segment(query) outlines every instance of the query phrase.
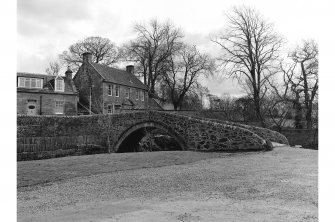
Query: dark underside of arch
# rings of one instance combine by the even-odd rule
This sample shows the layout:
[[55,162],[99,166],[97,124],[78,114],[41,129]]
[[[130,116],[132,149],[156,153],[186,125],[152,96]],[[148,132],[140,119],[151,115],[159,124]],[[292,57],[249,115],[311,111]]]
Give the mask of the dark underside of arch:
[[[144,136],[150,131],[155,130],[153,129],[158,129],[165,132],[165,135],[168,135],[172,137],[176,142],[177,146],[179,146],[178,150],[184,150],[185,148],[185,144],[183,140],[175,133],[170,129],[169,129],[161,124],[154,122],[147,122],[143,123],[137,124],[128,129],[123,133],[121,135],[117,142],[116,141],[115,148],[116,152],[120,153],[125,152],[139,152],[140,148],[139,143]],[[175,150],[177,149],[175,147],[174,150]]]

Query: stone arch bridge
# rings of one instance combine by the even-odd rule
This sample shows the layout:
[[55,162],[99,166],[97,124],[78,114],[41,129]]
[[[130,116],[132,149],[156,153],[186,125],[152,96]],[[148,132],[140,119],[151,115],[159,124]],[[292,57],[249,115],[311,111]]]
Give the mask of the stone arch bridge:
[[33,137],[37,138],[56,137],[72,137],[84,135],[94,135],[102,139],[106,143],[106,140],[114,152],[118,152],[123,147],[129,146],[140,141],[143,136],[143,129],[150,128],[163,130],[174,138],[183,150],[218,151],[266,150],[272,147],[271,142],[275,142],[284,144],[288,144],[286,137],[277,132],[262,128],[225,121],[188,116],[173,112],[153,111],[136,111],[132,112],[109,115],[79,116],[71,117],[49,116],[40,116],[34,117],[22,116],[18,116],[17,122],[18,126],[18,142],[21,137]]

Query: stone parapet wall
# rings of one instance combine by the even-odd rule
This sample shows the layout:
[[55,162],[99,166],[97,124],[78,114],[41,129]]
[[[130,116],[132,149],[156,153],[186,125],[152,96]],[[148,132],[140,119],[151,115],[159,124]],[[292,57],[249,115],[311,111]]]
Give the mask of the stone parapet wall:
[[188,148],[192,150],[211,151],[227,151],[250,150],[260,150],[265,149],[267,145],[265,140],[249,130],[238,127],[212,121],[211,120],[201,119],[169,113],[149,111],[151,120],[156,121],[158,120],[171,126],[173,130],[185,138]]
[[[196,116],[192,116],[192,118],[195,118],[210,121],[224,124],[238,127],[249,130],[255,133],[261,137],[271,142],[275,142],[289,145],[289,142],[287,138],[282,134],[276,131],[260,127],[242,124],[234,122],[221,120],[215,119],[207,118]],[[188,116],[192,115],[192,113],[186,115],[182,112],[171,112],[177,115]]]
[[58,138],[77,137],[82,137],[99,138],[85,144],[90,145],[105,147],[109,144],[112,152],[117,152],[118,144],[120,144],[135,130],[142,128],[149,127],[162,129],[174,137],[186,150],[211,151],[231,151],[254,150],[264,150],[273,148],[267,140],[270,136],[258,128],[256,133],[253,129],[255,128],[206,119],[197,118],[170,113],[155,111],[139,111],[137,112],[122,113],[110,115],[76,116],[36,116],[32,117],[26,116],[18,116],[17,121],[17,127],[18,147],[34,147],[35,152],[48,150],[49,145],[43,142],[46,138],[51,141],[53,150],[60,149],[71,149],[76,146],[81,145],[69,140]]

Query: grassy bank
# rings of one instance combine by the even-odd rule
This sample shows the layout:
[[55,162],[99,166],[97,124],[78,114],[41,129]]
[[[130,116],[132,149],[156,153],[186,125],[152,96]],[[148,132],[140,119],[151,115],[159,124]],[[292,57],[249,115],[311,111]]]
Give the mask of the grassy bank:
[[[58,221],[191,221],[282,221],[313,222],[318,220],[318,151],[285,147],[279,147],[269,152],[229,153],[170,152],[103,154],[88,156],[68,157],[55,159],[23,162],[18,163],[19,184],[18,193],[18,221]],[[52,182],[46,184],[47,180]]]
[[104,173],[110,173],[120,171],[135,169],[160,167],[164,166],[186,164],[210,158],[230,156],[235,154],[221,153],[204,153],[188,151],[164,151],[160,152],[149,152],[127,153],[95,154],[96,155],[78,156],[73,156],[51,159],[17,162],[17,186],[19,187],[35,185],[78,177],[93,175]]

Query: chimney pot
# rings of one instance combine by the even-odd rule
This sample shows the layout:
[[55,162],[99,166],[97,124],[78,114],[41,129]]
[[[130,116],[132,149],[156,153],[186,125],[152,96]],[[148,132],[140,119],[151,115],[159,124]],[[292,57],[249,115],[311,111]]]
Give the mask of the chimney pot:
[[92,61],[92,53],[88,52],[84,52],[86,53],[83,53],[83,63],[88,63],[86,62],[91,63]]
[[69,66],[68,67],[65,73],[66,78],[70,80],[72,79],[72,73],[73,73]]
[[127,66],[126,67],[126,71],[132,74],[134,74],[134,66],[133,65],[129,65]]

